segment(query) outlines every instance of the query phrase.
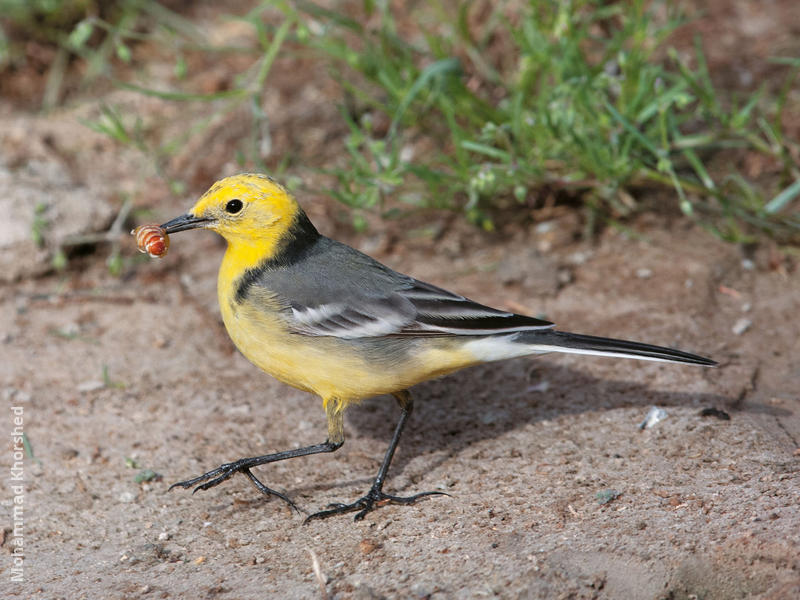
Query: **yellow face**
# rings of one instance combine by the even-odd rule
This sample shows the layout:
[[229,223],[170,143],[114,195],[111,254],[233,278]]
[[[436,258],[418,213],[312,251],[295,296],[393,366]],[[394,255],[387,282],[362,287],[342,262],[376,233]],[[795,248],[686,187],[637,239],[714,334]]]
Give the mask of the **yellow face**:
[[284,188],[265,175],[253,174],[240,174],[223,179],[214,184],[196,203],[186,214],[163,225],[168,233],[194,228],[204,228],[218,232],[230,243],[268,243],[277,240],[290,227],[292,220],[298,209],[297,203]]

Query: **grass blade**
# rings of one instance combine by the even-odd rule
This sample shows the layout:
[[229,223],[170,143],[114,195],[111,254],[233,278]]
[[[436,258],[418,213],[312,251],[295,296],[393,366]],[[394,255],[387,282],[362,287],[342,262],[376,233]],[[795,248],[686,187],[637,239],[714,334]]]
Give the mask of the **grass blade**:
[[764,206],[764,211],[768,214],[774,214],[779,212],[800,194],[800,178],[786,188],[771,200]]
[[245,98],[250,93],[245,89],[237,89],[225,90],[209,94],[185,92],[172,92],[156,90],[117,80],[112,83],[121,88],[137,92],[147,96],[155,97],[171,101],[199,101],[210,102],[222,99]]

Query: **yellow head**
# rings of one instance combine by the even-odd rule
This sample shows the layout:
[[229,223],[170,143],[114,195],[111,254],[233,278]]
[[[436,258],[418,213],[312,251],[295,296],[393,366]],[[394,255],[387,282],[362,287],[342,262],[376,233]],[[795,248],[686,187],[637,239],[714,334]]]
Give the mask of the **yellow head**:
[[284,188],[267,176],[258,174],[239,174],[218,181],[205,193],[187,213],[162,225],[168,233],[197,228],[211,229],[222,235],[230,245],[260,246],[265,249],[274,247],[286,234],[302,210],[294,199]]

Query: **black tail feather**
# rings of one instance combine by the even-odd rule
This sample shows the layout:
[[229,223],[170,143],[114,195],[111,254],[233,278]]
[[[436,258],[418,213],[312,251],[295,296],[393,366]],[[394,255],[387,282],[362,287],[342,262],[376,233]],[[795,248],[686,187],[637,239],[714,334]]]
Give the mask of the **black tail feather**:
[[517,342],[546,347],[551,346],[553,351],[597,353],[601,355],[607,355],[651,359],[707,366],[717,366],[716,362],[708,358],[682,351],[638,342],[550,330],[525,332],[517,338]]

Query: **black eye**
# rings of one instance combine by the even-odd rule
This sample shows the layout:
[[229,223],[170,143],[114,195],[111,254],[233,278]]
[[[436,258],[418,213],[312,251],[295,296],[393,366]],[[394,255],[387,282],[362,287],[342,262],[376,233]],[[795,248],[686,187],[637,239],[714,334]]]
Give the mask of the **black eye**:
[[235,214],[239,212],[243,208],[243,204],[241,200],[237,199],[234,199],[227,202],[225,206],[225,211],[230,214]]

